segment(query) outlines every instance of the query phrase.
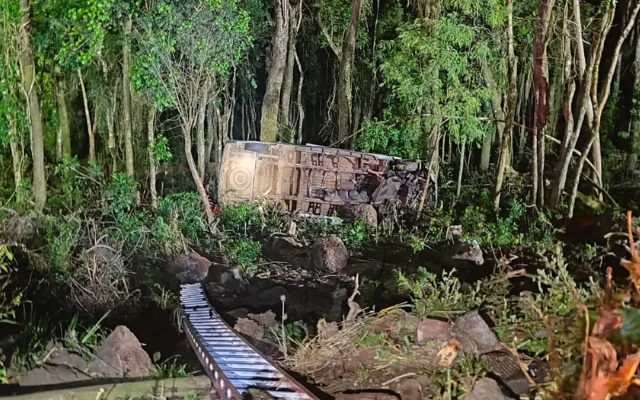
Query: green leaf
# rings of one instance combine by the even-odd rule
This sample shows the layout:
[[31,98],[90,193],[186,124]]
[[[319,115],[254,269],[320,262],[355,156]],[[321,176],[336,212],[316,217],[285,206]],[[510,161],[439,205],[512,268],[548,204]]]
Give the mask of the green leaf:
[[623,322],[621,329],[621,333],[624,337],[628,337],[632,340],[636,340],[640,339],[640,309],[636,308],[629,307],[625,307],[617,311],[622,316]]

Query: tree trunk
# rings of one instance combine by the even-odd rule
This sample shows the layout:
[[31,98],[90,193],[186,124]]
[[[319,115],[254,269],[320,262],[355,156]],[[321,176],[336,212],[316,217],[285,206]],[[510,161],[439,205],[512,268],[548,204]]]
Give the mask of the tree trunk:
[[108,142],[107,144],[112,163],[112,168],[111,173],[115,173],[117,170],[117,161],[116,142],[115,123],[115,119],[117,107],[117,84],[113,87],[113,92],[110,101],[109,106],[106,110],[106,120],[108,135]]
[[428,163],[427,167],[426,182],[420,197],[417,213],[417,216],[419,219],[422,213],[428,192],[431,180],[432,171],[436,169],[436,165],[438,164],[439,149],[440,137],[440,126],[435,126],[431,134],[430,142],[430,154]]
[[304,73],[296,50],[295,57],[295,61],[298,69],[299,75],[297,94],[298,119],[297,123],[298,135],[298,139],[297,143],[302,145],[303,139],[303,124],[305,116],[304,107],[302,100],[302,93],[304,78]]
[[[499,133],[504,131],[504,125],[505,116],[502,107],[502,95],[499,90],[496,83],[492,72],[486,60],[482,59],[480,62],[481,70],[485,83],[491,92],[491,100],[492,112],[496,122],[496,129]],[[480,168],[483,172],[489,169],[491,152],[491,146],[496,130],[490,134],[489,134],[484,138],[481,155]]]
[[274,8],[275,18],[275,29],[272,41],[270,63],[262,107],[260,140],[268,142],[275,142],[278,138],[278,121],[279,107],[287,58],[288,33],[289,29],[289,17],[288,12],[289,4],[289,0],[276,0]]
[[59,125],[59,134],[56,141],[57,156],[60,161],[63,156],[68,158],[71,154],[70,124],[69,123],[68,109],[66,101],[66,84],[63,76],[60,67],[56,66],[54,70],[56,85],[56,97],[58,109]]
[[[13,115],[8,115],[9,129],[10,129],[9,136],[9,142],[12,159],[14,182],[16,199],[16,203],[20,205],[24,202],[22,184],[23,177],[22,172],[24,155],[20,143],[20,138],[18,135],[17,124]],[[13,98],[13,91],[11,88],[12,96]]]
[[207,158],[206,159],[205,129],[206,107],[208,99],[208,91],[209,83],[207,78],[200,102],[200,106],[198,112],[196,144],[198,161],[198,172],[204,183],[205,176],[205,170]]
[[149,108],[147,118],[148,147],[149,167],[149,185],[151,201],[151,206],[153,210],[157,210],[158,203],[157,200],[156,179],[157,169],[157,164],[154,153],[154,140],[155,142],[154,128],[156,109],[152,104]]
[[[591,135],[589,143],[581,156],[572,189],[569,211],[572,215],[583,166],[593,145],[600,140],[599,132],[602,115],[610,94],[611,83],[616,69],[616,61],[619,56],[623,44],[633,27],[639,11],[640,11],[640,3],[637,3],[634,7],[627,24],[618,39],[610,59],[613,60],[609,67],[602,89],[602,93],[598,97],[598,80],[594,79],[593,85],[591,89],[591,102],[594,112],[593,123],[591,129]],[[594,70],[593,75],[598,76],[598,65],[601,58],[604,47],[605,40],[611,26],[616,9],[612,6],[603,25],[603,29],[596,47],[596,58],[598,64],[594,63]],[[598,165],[596,164],[597,183],[601,186],[601,174],[598,170]]]
[[20,29],[20,56],[22,88],[26,96],[29,110],[29,117],[31,136],[31,147],[33,162],[33,188],[36,212],[43,212],[46,203],[47,191],[44,160],[44,149],[43,140],[44,134],[41,110],[35,81],[36,73],[31,49],[30,26],[31,21],[30,14],[30,0],[19,0],[21,14]]
[[206,116],[207,122],[207,131],[206,144],[205,157],[208,162],[211,162],[212,152],[215,142],[215,131],[216,127],[215,122],[214,109],[213,111],[214,106],[212,102],[207,106]]
[[637,143],[640,143],[640,62],[640,25],[639,25],[636,32],[636,42],[633,66],[634,85],[633,98],[635,101],[632,110],[635,111],[632,115],[631,134],[630,143],[628,147],[627,166],[626,168],[627,172],[632,172],[635,168],[638,158],[637,154],[639,149]]
[[78,67],[77,71],[83,99],[84,110],[86,121],[88,133],[89,143],[89,161],[95,162],[96,158],[95,153],[95,136],[90,112],[89,108],[88,99],[81,70]]
[[290,106],[292,97],[295,59],[297,35],[299,26],[299,19],[301,16],[301,9],[302,3],[300,0],[297,6],[293,7],[289,6],[289,37],[287,53],[287,59],[281,97],[282,99],[280,113],[282,126],[289,126],[291,123],[291,108]]
[[124,36],[123,41],[123,111],[124,139],[126,171],[130,177],[134,178],[134,156],[132,128],[132,111],[131,88],[130,82],[131,68],[131,53],[129,41],[132,27],[132,21],[129,15],[125,21],[123,27]]
[[352,0],[351,15],[349,26],[342,45],[340,64],[339,66],[337,95],[338,99],[338,115],[339,141],[343,143],[347,141],[351,131],[352,91],[352,67],[355,49],[356,37],[361,9],[362,0]]
[[537,159],[537,163],[538,172],[535,174],[538,180],[537,189],[537,196],[533,199],[539,207],[543,206],[544,202],[544,190],[545,184],[544,180],[545,158],[545,136],[548,119],[549,109],[549,91],[548,76],[547,55],[548,31],[550,19],[555,0],[539,0],[538,14],[536,20],[534,41],[533,46],[533,71],[534,93],[534,110],[533,133],[537,139],[537,154],[533,154]]
[[514,53],[513,24],[513,0],[507,0],[508,14],[507,39],[508,43],[508,53],[509,61],[508,65],[509,75],[509,89],[507,99],[507,116],[502,137],[500,152],[496,176],[494,200],[494,207],[498,210],[500,203],[501,193],[508,156],[508,148],[514,120],[515,114],[517,91],[517,59]]
[[464,165],[464,161],[466,142],[462,141],[460,153],[459,169],[458,174],[457,184],[456,191],[456,198],[459,198],[460,194],[462,181]]
[[184,125],[181,128],[184,141],[184,147],[187,163],[196,187],[196,189],[201,199],[204,212],[209,226],[213,223],[213,215],[209,205],[209,199],[200,176],[199,176],[192,152],[191,134],[190,129]]
[[531,69],[529,65],[527,65],[527,71],[524,92],[523,106],[521,116],[521,124],[519,128],[520,137],[519,140],[518,158],[518,162],[522,161],[526,147],[528,133],[526,128],[527,116],[527,108],[529,101],[532,83],[532,73]]

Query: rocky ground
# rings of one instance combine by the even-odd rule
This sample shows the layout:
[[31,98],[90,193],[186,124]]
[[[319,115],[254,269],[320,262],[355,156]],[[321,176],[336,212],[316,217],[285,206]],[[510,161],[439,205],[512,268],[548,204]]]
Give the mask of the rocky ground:
[[[552,376],[552,359],[544,352],[531,347],[530,341],[549,342],[549,336],[560,345],[580,348],[582,339],[560,337],[566,326],[576,325],[575,310],[565,313],[557,308],[567,306],[577,287],[566,273],[562,256],[539,252],[511,254],[507,252],[483,251],[476,241],[451,238],[448,243],[407,254],[406,250],[381,243],[351,254],[340,237],[332,235],[304,242],[290,233],[269,235],[263,246],[264,265],[260,265],[249,275],[246,267],[232,266],[222,254],[193,251],[175,256],[164,265],[176,294],[180,283],[202,282],[212,303],[234,329],[259,349],[264,355],[294,374],[323,398],[350,399],[499,399],[522,399],[540,396]],[[125,326],[117,326],[93,353],[66,343],[50,343],[44,358],[38,361],[36,368],[11,376],[10,382],[24,387],[118,378],[138,378],[154,376],[154,362],[134,334]],[[544,290],[532,278],[540,266],[545,266],[546,285]],[[546,314],[558,311],[557,329],[548,330]],[[511,302],[531,304],[528,308],[506,306]],[[423,282],[409,278],[423,274]],[[429,282],[428,271],[438,278]]]

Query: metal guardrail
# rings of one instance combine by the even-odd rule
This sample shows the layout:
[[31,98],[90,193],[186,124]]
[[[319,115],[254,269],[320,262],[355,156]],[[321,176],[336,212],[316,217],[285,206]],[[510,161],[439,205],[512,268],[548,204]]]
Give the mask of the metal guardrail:
[[185,332],[205,371],[211,380],[215,390],[222,400],[242,399],[245,392],[252,388],[260,389],[275,398],[297,400],[318,399],[282,370],[268,361],[251,345],[242,338],[224,321],[207,300],[203,287],[198,283],[181,285],[180,302],[182,309],[182,315],[179,319],[180,329]]

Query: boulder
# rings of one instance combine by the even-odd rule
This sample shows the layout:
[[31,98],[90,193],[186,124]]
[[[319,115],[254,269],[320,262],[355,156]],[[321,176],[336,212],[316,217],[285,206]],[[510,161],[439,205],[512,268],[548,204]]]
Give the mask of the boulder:
[[416,331],[421,321],[419,318],[402,310],[398,310],[380,318],[375,321],[373,328],[374,331],[380,333],[386,333],[389,338],[394,339],[402,339],[405,335],[415,340]]
[[242,334],[259,340],[262,340],[264,336],[264,327],[259,324],[255,321],[251,319],[247,318],[240,318],[236,323],[233,329]]
[[463,398],[466,400],[511,400],[512,398],[505,395],[496,381],[489,378],[485,377],[478,380],[475,384],[472,391]]
[[312,264],[315,269],[322,271],[327,271],[333,273],[337,273],[341,271],[347,266],[348,256],[348,251],[342,240],[336,236],[328,236],[317,240],[312,246],[310,250],[312,260]]
[[418,323],[416,334],[416,342],[419,344],[423,344],[430,341],[447,341],[451,338],[450,323],[440,320],[427,318]]
[[465,260],[470,261],[478,265],[484,264],[483,252],[476,240],[471,240],[466,242],[459,242],[453,245],[453,246],[450,250],[451,258],[458,260]]
[[240,266],[234,266],[236,267],[229,268],[221,272],[219,276],[217,277],[216,282],[225,289],[228,293],[243,293],[247,290],[248,284],[244,275],[244,269]]
[[100,359],[110,366],[116,369],[122,375],[126,377],[146,377],[151,375],[152,362],[148,354],[142,348],[141,344],[133,333],[126,326],[117,326],[102,344],[97,354]]
[[72,382],[76,382],[90,379],[90,377],[74,368],[64,365],[55,365],[45,364],[27,372],[19,377],[18,380],[20,386],[36,386],[53,385]]
[[378,221],[378,217],[376,209],[370,204],[356,204],[350,205],[341,205],[336,208],[339,214],[347,218],[357,220],[362,220],[366,225],[370,229],[376,229]]
[[77,354],[72,353],[67,350],[63,348],[61,344],[57,344],[56,349],[49,359],[47,361],[48,364],[57,365],[62,365],[80,370],[84,370],[88,367],[88,362],[84,360],[84,358]]
[[403,379],[391,385],[390,388],[399,395],[401,400],[422,400],[422,386],[418,379],[412,378],[408,379]]
[[468,355],[477,356],[496,351],[502,351],[503,347],[495,334],[485,321],[480,315],[476,309],[463,315],[454,320],[451,327],[451,335],[460,342],[462,350]]
[[177,256],[170,260],[167,265],[166,270],[177,278],[183,284],[200,282],[206,278],[209,272],[209,269],[212,263],[209,260],[195,252],[190,252],[190,253]]
[[256,322],[261,326],[267,329],[274,328],[278,327],[278,322],[276,319],[276,315],[273,311],[269,310],[263,313],[257,314],[249,313],[246,317]]

